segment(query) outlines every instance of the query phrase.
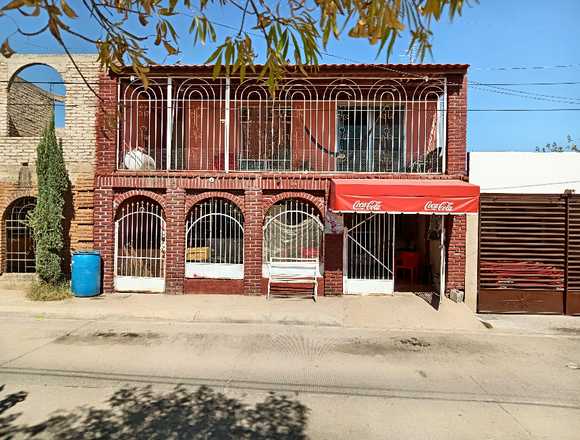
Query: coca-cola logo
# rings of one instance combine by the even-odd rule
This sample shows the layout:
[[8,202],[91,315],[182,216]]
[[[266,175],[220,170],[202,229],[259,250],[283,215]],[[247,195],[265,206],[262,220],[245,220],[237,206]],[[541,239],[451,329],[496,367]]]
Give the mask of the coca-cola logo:
[[380,211],[381,209],[382,202],[381,202],[377,200],[373,200],[365,201],[357,200],[352,205],[354,210],[361,211]]
[[443,212],[452,212],[454,208],[454,206],[453,202],[445,201],[437,203],[436,203],[432,201],[427,201],[424,206],[424,209],[428,211]]

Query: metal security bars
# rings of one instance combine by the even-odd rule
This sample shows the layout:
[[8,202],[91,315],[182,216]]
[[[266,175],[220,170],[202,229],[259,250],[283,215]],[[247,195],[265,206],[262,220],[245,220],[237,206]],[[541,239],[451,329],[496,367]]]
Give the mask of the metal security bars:
[[446,120],[446,79],[423,79],[333,78],[290,79],[282,83],[274,99],[262,82],[252,79],[241,82],[228,79],[166,77],[152,78],[146,90],[137,80],[122,79],[119,88],[120,117],[118,147],[118,168],[136,171],[159,170],[189,170],[305,172],[372,172],[445,173]]
[[117,159],[117,168],[135,171],[162,170],[167,170],[172,158],[169,147],[171,131],[167,122],[172,120],[167,117],[170,102],[167,98],[170,92],[170,82],[166,79],[151,79],[146,88],[139,80],[133,80],[122,87],[122,95],[120,99]]
[[346,249],[345,293],[355,294],[360,293],[392,293],[394,289],[394,249],[395,227],[395,216],[391,214],[380,214],[349,214],[345,216],[345,227],[347,228]]
[[164,291],[166,239],[165,220],[161,206],[155,202],[144,198],[135,200],[131,199],[118,210],[115,226],[115,286],[118,291]]
[[279,261],[299,261],[303,259],[307,261],[316,258],[321,261],[323,229],[323,224],[315,207],[309,203],[296,199],[288,199],[279,202],[272,206],[268,211],[263,228],[264,232],[263,256],[265,264],[275,259]]
[[228,200],[217,198],[211,198],[196,205],[192,208],[187,219],[186,228],[186,235],[185,264],[186,277],[243,279],[243,249],[244,231],[243,226],[244,220],[241,210],[234,204]]
[[31,273],[35,272],[35,250],[32,236],[32,232],[27,222],[29,213],[33,210],[36,205],[36,198],[32,197],[26,197],[15,200],[8,208],[5,215],[5,271],[11,273]]

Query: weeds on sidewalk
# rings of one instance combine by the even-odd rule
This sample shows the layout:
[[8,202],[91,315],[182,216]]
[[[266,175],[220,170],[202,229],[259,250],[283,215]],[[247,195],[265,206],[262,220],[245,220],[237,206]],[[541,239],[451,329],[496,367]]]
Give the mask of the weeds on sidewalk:
[[72,297],[68,283],[64,282],[55,285],[40,281],[34,281],[30,286],[26,294],[27,298],[34,301],[57,301],[67,299]]

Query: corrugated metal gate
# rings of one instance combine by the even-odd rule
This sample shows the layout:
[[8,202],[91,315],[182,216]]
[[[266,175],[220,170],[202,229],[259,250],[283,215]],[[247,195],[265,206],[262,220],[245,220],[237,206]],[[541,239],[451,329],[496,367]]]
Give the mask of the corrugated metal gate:
[[480,216],[479,277],[479,291],[478,312],[580,314],[580,196],[569,195],[482,194]]

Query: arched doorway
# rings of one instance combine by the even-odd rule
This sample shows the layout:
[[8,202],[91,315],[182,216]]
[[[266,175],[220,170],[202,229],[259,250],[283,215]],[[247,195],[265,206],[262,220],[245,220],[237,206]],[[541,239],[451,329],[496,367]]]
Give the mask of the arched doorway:
[[263,225],[263,252],[264,274],[267,278],[269,271],[269,266],[273,261],[293,263],[292,267],[299,272],[302,262],[310,264],[313,259],[317,259],[319,264],[318,278],[322,276],[323,270],[322,245],[324,229],[322,220],[317,208],[308,202],[299,199],[291,198],[280,201],[272,206],[268,211]]
[[23,197],[14,201],[6,210],[4,219],[5,255],[5,271],[8,273],[35,273],[35,250],[31,228],[28,225],[28,215],[33,210],[36,205],[36,198],[32,197]]
[[188,216],[186,225],[185,274],[186,278],[209,278],[232,279],[243,279],[244,275],[243,259],[244,223],[243,215],[240,209],[231,201],[219,198],[209,198],[193,206]]
[[118,209],[115,224],[115,290],[120,291],[149,292],[164,292],[165,286],[166,224],[162,207],[156,201],[143,197],[127,199]]

